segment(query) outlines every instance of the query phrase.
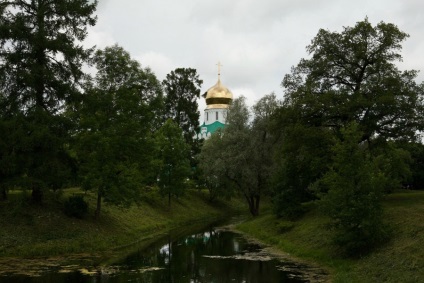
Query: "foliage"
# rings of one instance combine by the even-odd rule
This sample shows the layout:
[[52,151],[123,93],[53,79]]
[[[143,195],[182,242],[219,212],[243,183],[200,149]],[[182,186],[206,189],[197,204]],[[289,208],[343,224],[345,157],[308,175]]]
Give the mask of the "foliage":
[[102,199],[116,205],[127,206],[131,203],[140,199],[140,190],[143,183],[151,182],[153,173],[150,165],[154,147],[151,132],[156,126],[154,114],[157,106],[156,100],[161,100],[160,84],[149,69],[142,69],[137,61],[131,59],[129,53],[119,46],[115,45],[96,52],[93,61],[97,69],[97,73],[94,79],[85,85],[85,99],[75,112],[70,111],[70,115],[76,114],[74,118],[78,121],[80,127],[76,135],[74,149],[78,159],[80,167],[79,173],[83,188],[97,191],[98,197],[96,215],[100,215],[101,203]]
[[33,201],[41,202],[44,188],[60,188],[69,176],[70,168],[68,153],[66,149],[72,124],[62,113],[66,106],[79,100],[80,96],[79,82],[83,76],[82,65],[87,60],[91,50],[86,50],[79,44],[87,36],[87,26],[95,25],[96,19],[93,15],[98,2],[85,0],[65,1],[45,1],[13,0],[0,3],[0,94],[1,124],[8,129],[1,138],[6,146],[1,148],[0,157],[13,163],[2,164],[1,175],[5,175],[7,185],[15,184],[32,190]]
[[284,214],[285,206],[292,210],[292,204],[287,203],[292,199],[297,203],[317,197],[314,190],[316,182],[328,171],[332,163],[333,149],[334,144],[343,140],[342,129],[353,123],[357,124],[358,130],[362,135],[357,142],[366,143],[367,149],[390,182],[386,183],[388,189],[396,188],[409,178],[409,167],[408,153],[390,145],[390,141],[413,141],[418,138],[417,134],[423,125],[423,102],[424,87],[415,82],[417,71],[399,71],[395,64],[400,58],[401,43],[409,36],[394,25],[382,22],[373,27],[366,19],[351,27],[345,27],[341,33],[321,29],[307,48],[311,58],[301,60],[284,78],[282,85],[285,89],[285,98],[282,106],[274,117],[273,133],[280,136],[281,143],[277,145],[275,158],[279,168],[273,178],[275,195],[276,211],[280,216]]
[[387,238],[387,230],[383,222],[381,203],[384,186],[387,181],[385,175],[378,168],[366,148],[365,144],[357,144],[361,140],[362,134],[355,123],[345,129],[342,129],[343,141],[337,142],[333,149],[335,154],[331,168],[323,177],[320,181],[320,185],[324,187],[326,192],[321,199],[321,206],[323,210],[331,219],[331,226],[336,229],[335,242],[350,255],[360,255],[366,253],[375,246],[384,242]]
[[158,185],[160,189],[160,194],[168,196],[168,205],[171,205],[171,196],[173,195],[178,197],[182,195],[186,186],[186,183],[191,173],[190,163],[188,157],[189,146],[185,142],[181,128],[173,120],[168,119],[163,126],[159,129],[155,135],[155,139],[156,151],[155,155],[157,159],[155,163],[158,171]]
[[417,75],[417,71],[399,71],[393,62],[402,60],[400,53],[402,43],[408,36],[394,25],[382,22],[373,27],[366,19],[352,27],[345,27],[341,33],[320,30],[306,50],[313,56],[309,59],[302,59],[298,65],[292,69],[291,74],[286,75],[282,83],[286,90],[286,104],[298,109],[301,121],[306,124],[326,127],[338,133],[340,129],[354,121],[358,124],[359,128],[363,133],[360,141],[369,141],[377,139],[402,139],[415,140],[418,130],[422,129],[422,120],[423,106],[422,102],[423,86],[417,84],[414,80]]
[[379,169],[386,177],[386,181],[383,185],[385,192],[390,193],[397,189],[402,189],[406,183],[407,184],[411,181],[412,175],[412,165],[411,167],[413,161],[410,152],[404,149],[397,144],[393,142],[389,141],[382,146],[376,148],[372,151],[372,155],[375,156],[375,161],[376,165]]
[[190,153],[191,165],[194,166],[194,156],[200,151],[200,141],[194,137],[197,133],[199,126],[199,120],[200,114],[198,110],[198,100],[200,96],[200,91],[203,81],[199,77],[196,70],[191,68],[177,68],[166,76],[165,80],[162,82],[166,95],[164,100],[165,104],[165,119],[171,119],[182,129],[185,140],[190,146]]
[[[334,143],[333,137],[329,131],[322,127],[314,127],[297,123],[284,125],[279,124],[274,126],[283,128],[279,141],[276,145],[274,158],[276,168],[272,178],[273,200],[275,213],[281,217],[285,217],[293,219],[303,214],[302,203],[316,198],[313,184],[325,174],[331,161],[331,149]],[[278,115],[284,115],[286,110],[285,108],[279,109]],[[277,128],[276,132],[281,131]],[[288,119],[284,121],[288,122]]]
[[215,192],[224,190],[229,191],[235,189],[244,196],[249,206],[249,210],[254,217],[259,214],[260,197],[268,191],[268,181],[272,171],[272,147],[274,139],[269,130],[270,117],[278,106],[278,102],[274,94],[270,94],[265,96],[257,102],[253,108],[254,119],[250,121],[250,113],[243,96],[234,100],[230,106],[227,116],[227,124],[222,133],[218,132],[205,142],[199,157],[199,165],[204,175],[211,192]]
[[218,132],[210,137],[207,141],[205,141],[201,149],[201,153],[197,156],[199,167],[197,171],[201,176],[199,180],[200,185],[206,187],[209,191],[209,196],[210,200],[232,196],[234,190],[232,184],[226,177],[226,167],[222,165],[225,164],[224,156],[222,152],[224,147],[224,141],[222,138],[222,133],[219,129]]
[[65,201],[64,206],[64,210],[65,214],[71,217],[73,217],[81,219],[85,217],[87,215],[88,211],[88,203],[85,201],[83,196],[79,195],[73,195],[75,196],[71,196]]
[[[395,144],[396,148],[398,148],[403,151],[403,155],[408,155],[409,167],[408,176],[409,178],[405,180],[405,179],[402,180],[402,184],[405,188],[417,190],[421,190],[424,189],[424,145],[420,142],[400,142]],[[393,161],[396,165],[397,160]]]

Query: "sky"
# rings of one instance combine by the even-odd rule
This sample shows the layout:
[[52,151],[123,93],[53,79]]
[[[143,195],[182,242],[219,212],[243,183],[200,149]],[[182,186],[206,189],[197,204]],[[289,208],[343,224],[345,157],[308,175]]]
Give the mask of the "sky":
[[[99,0],[97,11],[98,20],[96,26],[89,28],[89,34],[85,42],[87,46],[95,46],[100,49],[117,43],[126,50],[144,67],[150,67],[161,82],[175,68],[195,68],[203,81],[202,94],[217,82],[218,62],[222,63],[221,72],[221,82],[237,97],[243,94],[247,99],[248,104],[252,105],[263,96],[274,92],[281,100],[284,94],[281,82],[285,74],[303,58],[308,58],[306,47],[316,35],[320,28],[341,33],[343,27],[352,26],[366,18],[373,26],[382,21],[395,24],[402,31],[410,35],[403,44],[403,61],[396,64],[400,70],[421,70],[416,82],[424,82],[424,1],[419,0],[233,0]],[[204,98],[199,98],[199,110],[202,115],[205,107]]]

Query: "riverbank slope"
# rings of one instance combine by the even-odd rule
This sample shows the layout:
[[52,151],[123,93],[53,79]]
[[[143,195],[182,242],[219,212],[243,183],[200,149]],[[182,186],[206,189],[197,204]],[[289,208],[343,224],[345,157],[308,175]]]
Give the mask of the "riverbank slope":
[[0,202],[0,257],[17,257],[49,256],[82,253],[88,254],[115,249],[119,249],[137,242],[147,241],[159,237],[170,230],[182,226],[209,221],[231,215],[247,209],[243,201],[238,199],[209,202],[207,191],[190,190],[182,197],[178,199],[172,199],[171,207],[168,207],[168,200],[159,196],[157,192],[153,190],[147,194],[139,205],[133,205],[129,208],[121,208],[103,204],[101,217],[97,220],[93,218],[96,199],[95,195],[88,193],[83,198],[89,202],[89,215],[83,219],[79,219],[66,216],[63,211],[63,202],[68,196],[81,193],[79,189],[67,189],[60,195],[50,193],[42,206],[29,203],[28,198],[20,192],[10,192],[8,201]]
[[327,228],[328,219],[320,213],[314,203],[308,204],[308,213],[297,221],[293,222],[277,219],[270,210],[263,211],[261,216],[252,219],[237,226],[239,230],[296,257],[316,262],[330,271],[333,282],[421,282],[424,277],[424,224],[422,220],[424,215],[424,191],[402,191],[387,196],[384,202],[386,221],[390,224],[393,234],[391,240],[368,255],[358,259],[348,259],[343,257],[331,241],[332,231]]

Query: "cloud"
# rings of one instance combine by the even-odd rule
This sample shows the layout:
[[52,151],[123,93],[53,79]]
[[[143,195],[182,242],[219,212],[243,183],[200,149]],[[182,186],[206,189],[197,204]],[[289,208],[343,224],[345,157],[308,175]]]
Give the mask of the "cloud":
[[84,42],[84,46],[90,48],[94,46],[98,49],[102,49],[107,46],[110,46],[116,43],[116,41],[111,34],[105,31],[101,31],[94,29],[96,28],[92,28],[88,30],[88,35]]
[[217,82],[217,61],[224,65],[221,72],[222,81],[236,96],[242,94],[246,96],[249,103],[257,101],[260,96],[274,91],[278,97],[282,96],[281,82],[285,74],[290,73],[290,68],[308,55],[305,49],[321,28],[341,32],[344,26],[351,26],[367,17],[373,25],[381,21],[397,24],[399,28],[412,36],[403,45],[404,62],[398,64],[403,69],[422,69],[424,64],[424,43],[422,36],[424,2],[417,0],[400,1],[394,0],[359,0],[353,1],[341,0],[299,0],[295,1],[283,0],[204,0],[200,1],[190,0],[142,0],[110,1],[100,0],[98,13],[99,19],[97,26],[92,29],[96,34],[91,35],[89,42],[102,47],[116,42],[127,50],[145,66],[150,66],[161,81],[167,73],[178,67],[186,67],[195,68],[203,82],[202,93]]
[[165,79],[166,75],[176,68],[175,65],[170,58],[163,54],[151,51],[150,51],[137,56],[135,56],[135,59],[139,61],[143,67],[149,67],[155,74],[157,78],[161,81]]

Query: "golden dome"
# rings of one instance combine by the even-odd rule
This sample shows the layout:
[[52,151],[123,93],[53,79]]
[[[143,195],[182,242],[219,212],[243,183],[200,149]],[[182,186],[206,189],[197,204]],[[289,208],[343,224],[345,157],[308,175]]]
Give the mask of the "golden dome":
[[206,98],[207,109],[214,108],[228,108],[228,107],[231,102],[233,98],[231,91],[222,84],[219,78],[218,77],[218,82],[213,86],[207,90],[205,98]]

